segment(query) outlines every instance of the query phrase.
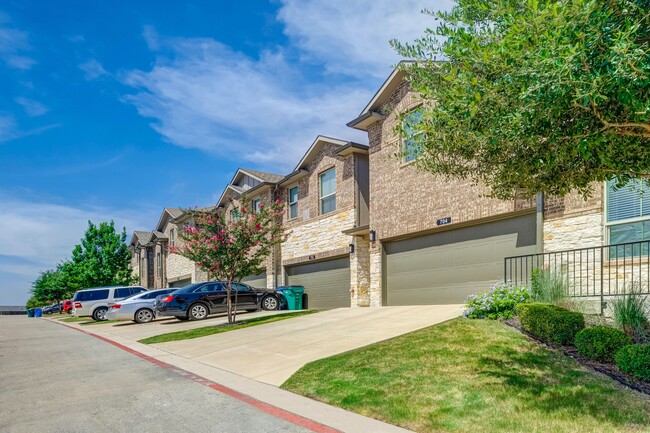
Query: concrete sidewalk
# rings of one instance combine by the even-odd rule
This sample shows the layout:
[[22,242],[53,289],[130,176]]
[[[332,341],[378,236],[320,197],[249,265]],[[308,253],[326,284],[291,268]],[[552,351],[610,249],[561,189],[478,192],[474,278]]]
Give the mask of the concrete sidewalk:
[[[378,308],[336,309],[196,339],[152,345],[144,345],[136,342],[145,335],[162,328],[167,333],[168,326],[160,323],[146,330],[132,326],[105,324],[82,326],[74,323],[66,325],[111,341],[156,362],[162,362],[202,377],[262,402],[299,415],[342,432],[403,433],[407,430],[312,400],[283,390],[277,387],[306,363],[381,341],[452,319],[460,315],[463,306],[455,305],[386,307]],[[178,324],[185,326],[208,326],[226,318],[218,318],[205,321]]]

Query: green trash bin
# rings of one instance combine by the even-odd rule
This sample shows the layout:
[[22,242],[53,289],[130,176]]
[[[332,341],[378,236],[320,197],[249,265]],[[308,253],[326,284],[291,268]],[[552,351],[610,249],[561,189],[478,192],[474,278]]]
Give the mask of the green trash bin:
[[35,317],[34,316],[34,310],[32,309],[27,309],[27,316],[31,318]]
[[285,286],[278,289],[283,291],[283,293],[287,301],[287,310],[302,310],[302,297],[305,290],[303,286]]

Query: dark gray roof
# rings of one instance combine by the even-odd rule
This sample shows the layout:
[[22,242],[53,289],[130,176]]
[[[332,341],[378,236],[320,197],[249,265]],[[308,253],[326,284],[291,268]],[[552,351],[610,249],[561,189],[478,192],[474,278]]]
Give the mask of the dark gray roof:
[[153,235],[153,233],[152,232],[140,231],[135,231],[134,234],[138,239],[140,244],[144,245],[150,242]]
[[172,218],[177,218],[183,215],[184,211],[178,208],[166,208],[167,212],[168,211]]
[[243,169],[241,170],[249,173],[261,179],[266,182],[273,183],[277,183],[284,178],[284,177],[285,176],[276,174],[259,171],[247,169]]

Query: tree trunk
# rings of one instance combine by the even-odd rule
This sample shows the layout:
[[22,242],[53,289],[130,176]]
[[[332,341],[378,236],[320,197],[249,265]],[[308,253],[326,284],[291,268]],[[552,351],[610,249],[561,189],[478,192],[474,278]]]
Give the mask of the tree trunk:
[[227,312],[228,322],[229,324],[233,324],[233,315],[231,298],[232,288],[232,277],[230,277],[229,280],[226,292],[227,292]]

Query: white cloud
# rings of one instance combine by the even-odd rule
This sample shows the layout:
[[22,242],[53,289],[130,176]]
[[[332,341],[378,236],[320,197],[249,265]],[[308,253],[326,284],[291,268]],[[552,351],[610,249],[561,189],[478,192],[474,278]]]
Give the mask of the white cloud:
[[29,37],[27,32],[14,28],[9,26],[10,18],[5,14],[0,12],[0,60],[13,68],[27,70],[37,62],[23,53],[30,50]]
[[285,24],[285,33],[303,52],[305,57],[312,62],[325,64],[327,71],[360,77],[373,76],[379,78],[386,78],[400,58],[388,44],[391,39],[409,42],[423,35],[426,28],[435,26],[433,18],[428,15],[420,13],[423,9],[450,9],[454,2],[450,0],[439,0],[433,4],[429,1],[421,0],[280,0],[282,5],[277,18]]
[[86,80],[94,80],[100,77],[105,76],[109,74],[104,68],[99,61],[95,59],[92,59],[80,64],[79,67],[84,73]]
[[293,167],[317,134],[361,140],[365,137],[344,126],[371,96],[371,90],[350,85],[332,83],[327,86],[311,84],[285,60],[282,52],[263,53],[259,59],[252,59],[214,40],[198,39],[158,39],[171,53],[166,56],[160,54],[151,71],[130,71],[121,77],[124,83],[140,91],[123,98],[135,106],[141,115],[155,120],[151,126],[169,141],[182,147],[195,148],[225,156],[235,160],[247,160],[277,171]]
[[0,143],[25,137],[40,134],[48,130],[61,126],[61,124],[51,124],[25,131],[20,129],[15,120],[14,116],[9,114],[0,114]]
[[18,97],[13,100],[25,109],[26,114],[31,117],[41,116],[50,110],[43,104],[37,101],[22,97]]

